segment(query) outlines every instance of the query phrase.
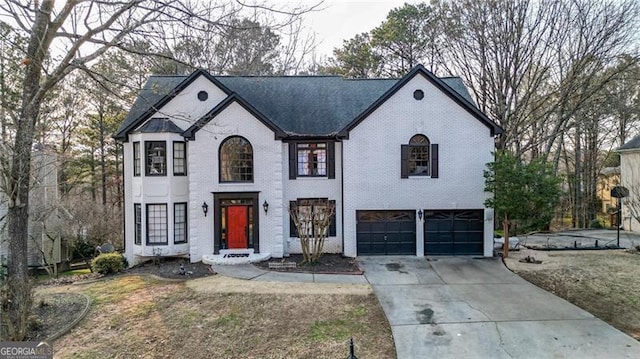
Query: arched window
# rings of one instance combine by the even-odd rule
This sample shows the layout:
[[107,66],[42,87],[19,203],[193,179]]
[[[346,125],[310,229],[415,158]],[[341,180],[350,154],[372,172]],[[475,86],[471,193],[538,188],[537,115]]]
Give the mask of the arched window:
[[408,167],[410,176],[430,176],[430,141],[426,136],[419,134],[412,136],[409,142],[409,150]]
[[238,136],[233,136],[224,140],[220,146],[219,155],[219,164],[220,182],[253,182],[253,154],[251,144],[245,138]]

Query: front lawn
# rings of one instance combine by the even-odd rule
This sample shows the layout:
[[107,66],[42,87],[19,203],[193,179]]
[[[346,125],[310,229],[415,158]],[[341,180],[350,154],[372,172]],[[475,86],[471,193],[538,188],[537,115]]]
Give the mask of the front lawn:
[[[532,283],[565,299],[639,340],[640,340],[640,253],[620,250],[564,251],[537,251],[525,249],[511,253],[504,263],[513,271]],[[524,263],[519,261],[528,256],[541,260],[542,264]]]
[[183,283],[161,281],[143,276],[117,276],[112,279],[84,285],[44,288],[39,292],[83,292],[93,298],[93,305],[87,317],[73,330],[54,343],[55,358],[149,358],[170,357],[195,359],[200,358],[339,358],[348,356],[348,339],[354,337],[357,356],[363,358],[395,358],[395,349],[389,325],[379,304],[369,286],[304,283],[275,283],[246,281],[218,276],[191,280]]

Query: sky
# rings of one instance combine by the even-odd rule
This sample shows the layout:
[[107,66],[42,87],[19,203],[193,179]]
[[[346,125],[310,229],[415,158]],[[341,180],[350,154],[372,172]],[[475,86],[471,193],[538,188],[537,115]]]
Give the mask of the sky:
[[319,55],[331,56],[334,48],[342,46],[343,40],[350,39],[358,34],[369,31],[381,24],[386,18],[388,12],[394,8],[402,7],[404,3],[417,3],[421,1],[407,0],[325,0],[322,6],[324,10],[310,13],[305,16],[305,26],[316,33],[316,39],[319,44],[317,50]]

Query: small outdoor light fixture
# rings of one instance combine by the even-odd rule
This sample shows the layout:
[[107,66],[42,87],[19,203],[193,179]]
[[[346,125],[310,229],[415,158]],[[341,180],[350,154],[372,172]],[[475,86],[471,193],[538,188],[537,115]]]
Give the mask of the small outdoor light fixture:
[[262,206],[263,206],[263,207],[265,214],[267,214],[269,206],[268,202],[265,200]]
[[205,202],[207,201],[203,202],[202,207],[203,212],[205,217],[207,216],[208,211],[208,207],[209,207],[207,203]]
[[423,212],[420,208],[417,213],[418,215],[419,220],[422,220],[423,214]]

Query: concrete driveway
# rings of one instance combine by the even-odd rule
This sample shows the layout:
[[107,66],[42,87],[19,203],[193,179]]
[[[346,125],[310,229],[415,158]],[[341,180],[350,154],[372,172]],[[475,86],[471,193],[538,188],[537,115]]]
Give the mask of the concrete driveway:
[[398,358],[638,358],[640,343],[581,309],[525,281],[508,270],[498,258],[446,257],[431,259],[403,256],[358,257],[358,261],[365,271],[365,275],[381,303],[392,329]]

